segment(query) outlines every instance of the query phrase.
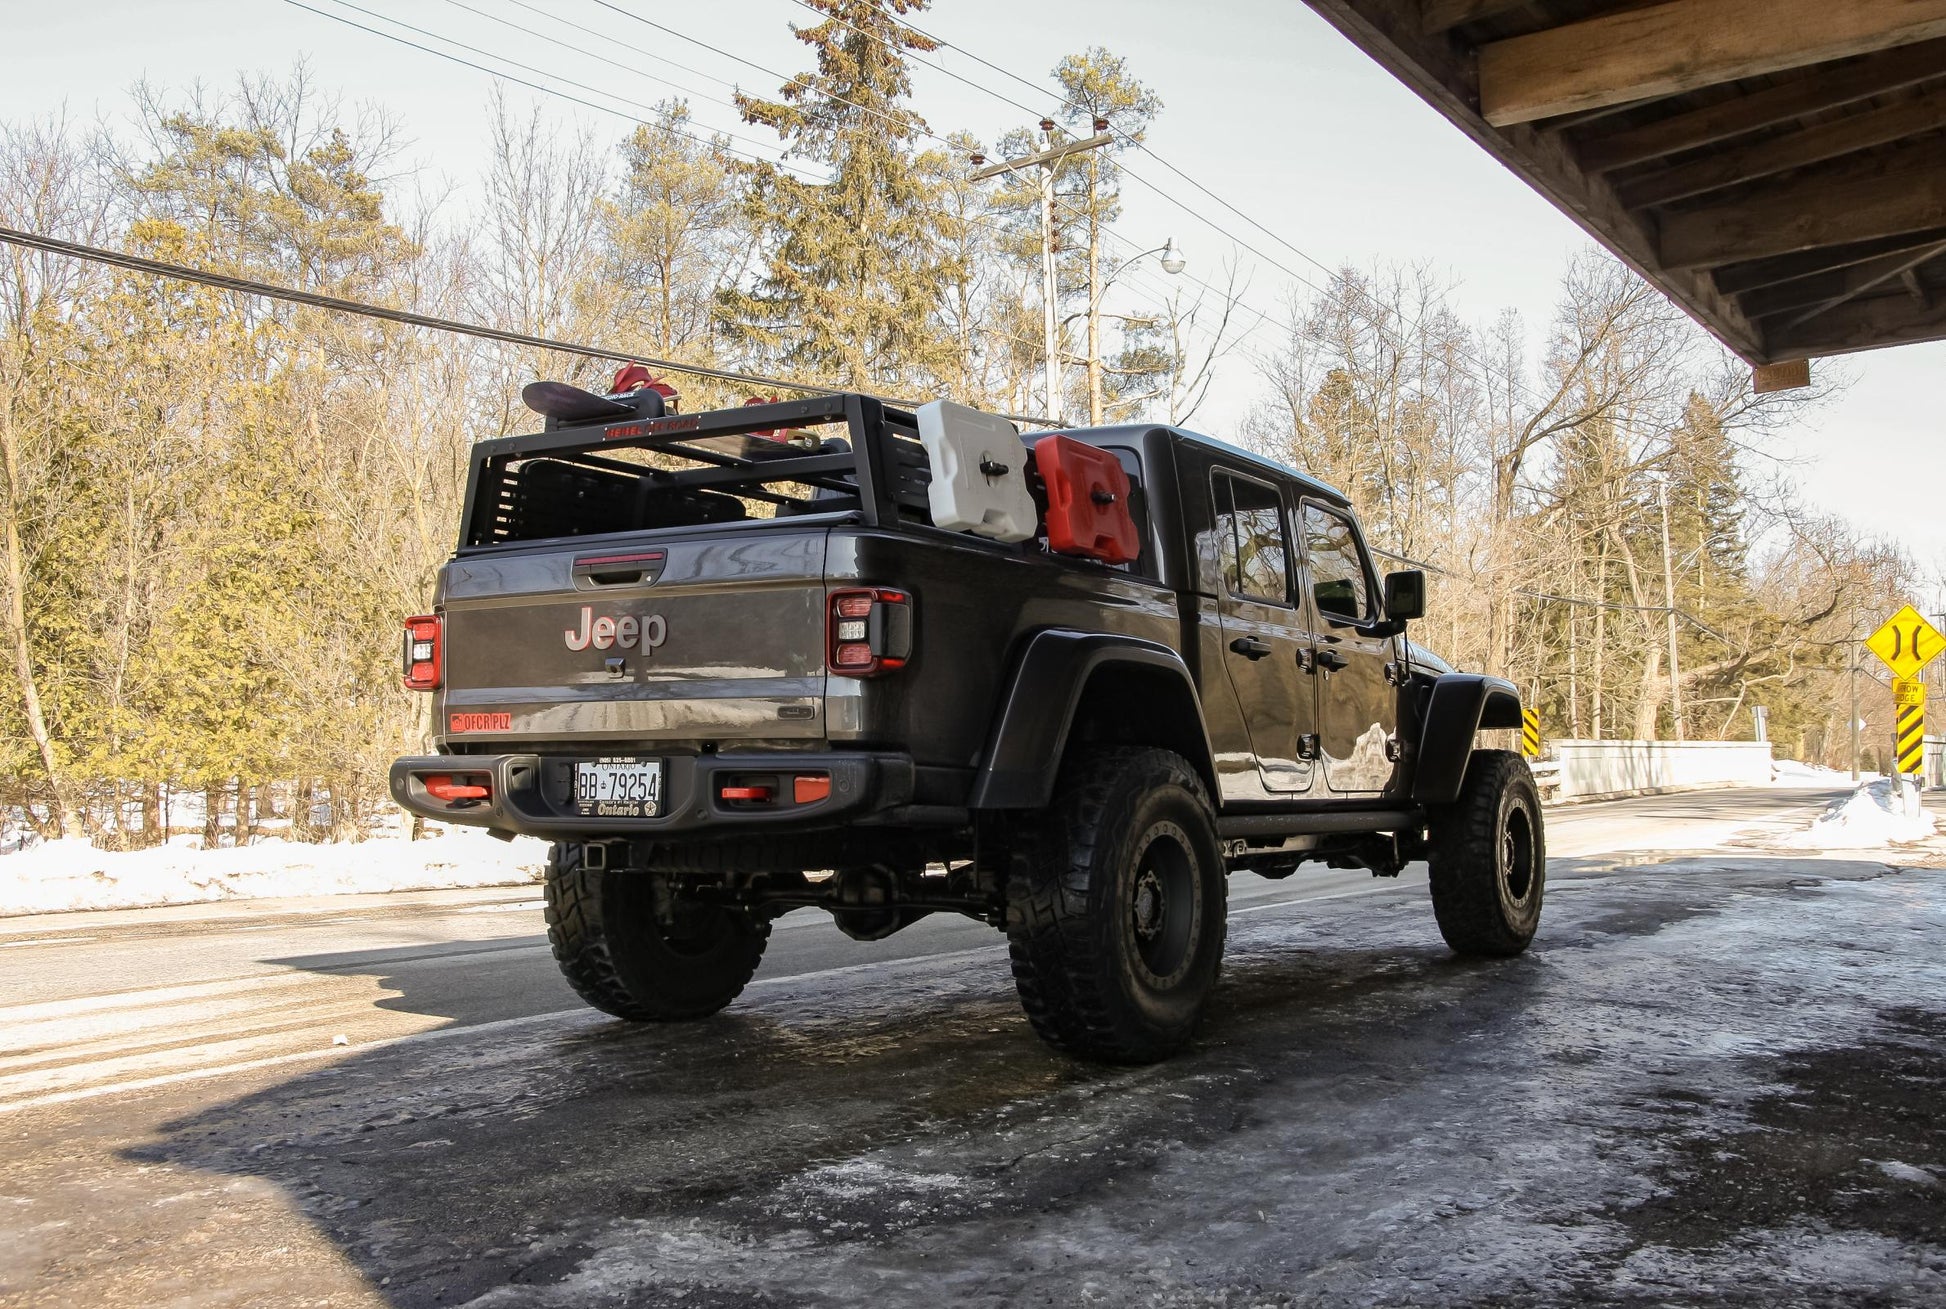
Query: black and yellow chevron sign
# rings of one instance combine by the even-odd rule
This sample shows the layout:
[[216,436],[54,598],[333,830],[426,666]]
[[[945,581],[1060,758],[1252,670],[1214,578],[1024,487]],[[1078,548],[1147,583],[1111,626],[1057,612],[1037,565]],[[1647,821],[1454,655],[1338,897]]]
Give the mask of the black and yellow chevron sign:
[[1896,767],[1900,774],[1917,774],[1923,772],[1925,701],[1924,686],[1915,679],[1901,679],[1895,687],[1897,708],[1895,721]]
[[1523,723],[1522,742],[1522,752],[1528,759],[1538,758],[1542,750],[1542,738],[1538,711],[1532,708],[1524,708],[1522,712]]

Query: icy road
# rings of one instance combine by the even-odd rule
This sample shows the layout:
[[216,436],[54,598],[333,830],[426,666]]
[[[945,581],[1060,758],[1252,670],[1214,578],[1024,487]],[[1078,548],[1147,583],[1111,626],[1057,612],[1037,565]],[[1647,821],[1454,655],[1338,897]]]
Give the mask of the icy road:
[[1108,1070],[1065,1061],[1035,1042],[1017,1011],[997,933],[936,918],[878,945],[856,945],[808,914],[782,920],[758,981],[727,1014],[698,1027],[634,1030],[579,1007],[552,970],[534,889],[250,903],[0,921],[0,1305],[481,1306],[1524,1304],[1940,1305],[1946,1293],[1946,845],[1815,856],[1786,847],[1829,797],[1800,790],[1655,798],[1552,812],[1550,883],[1541,936],[1520,960],[1458,964],[1438,941],[1420,867],[1394,882],[1319,870],[1280,883],[1234,878],[1226,983],[1195,1049],[1156,1069]]

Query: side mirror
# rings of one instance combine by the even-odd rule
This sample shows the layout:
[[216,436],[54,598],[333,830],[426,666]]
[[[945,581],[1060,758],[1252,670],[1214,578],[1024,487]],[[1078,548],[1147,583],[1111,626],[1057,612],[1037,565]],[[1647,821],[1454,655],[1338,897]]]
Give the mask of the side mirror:
[[1424,572],[1419,570],[1402,570],[1388,573],[1383,580],[1384,614],[1391,623],[1398,624],[1422,617],[1426,610],[1426,581]]

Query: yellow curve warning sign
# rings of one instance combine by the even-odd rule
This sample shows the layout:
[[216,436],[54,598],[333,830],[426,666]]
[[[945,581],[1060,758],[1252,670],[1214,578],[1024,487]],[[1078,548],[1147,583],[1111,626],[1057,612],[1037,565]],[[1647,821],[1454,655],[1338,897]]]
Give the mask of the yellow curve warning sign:
[[1913,607],[1906,604],[1867,639],[1866,644],[1899,678],[1910,678],[1946,648],[1946,638]]

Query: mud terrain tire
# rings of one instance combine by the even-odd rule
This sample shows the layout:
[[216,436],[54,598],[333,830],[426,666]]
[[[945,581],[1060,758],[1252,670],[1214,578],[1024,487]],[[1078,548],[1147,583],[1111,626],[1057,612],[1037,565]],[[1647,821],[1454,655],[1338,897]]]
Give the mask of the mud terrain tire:
[[558,965],[571,986],[589,1004],[616,1017],[637,1022],[689,1021],[704,1018],[727,1006],[749,982],[761,959],[770,929],[769,922],[716,906],[690,906],[683,909],[680,932],[671,932],[656,921],[654,873],[584,868],[579,843],[556,843],[550,852],[545,892],[548,939]]
[[1227,882],[1208,794],[1190,763],[1174,753],[1140,746],[1080,749],[1068,761],[1034,838],[1029,871],[1009,886],[1008,931],[1012,971],[1023,1007],[1037,1034],[1058,1049],[1085,1058],[1122,1063],[1147,1063],[1165,1058],[1190,1040],[1217,980],[1226,929]]
[[1458,800],[1432,815],[1429,866],[1432,901],[1441,934],[1454,951],[1462,955],[1509,956],[1525,951],[1538,926],[1545,885],[1545,838],[1537,790],[1526,761],[1512,752],[1478,750],[1470,758]]

